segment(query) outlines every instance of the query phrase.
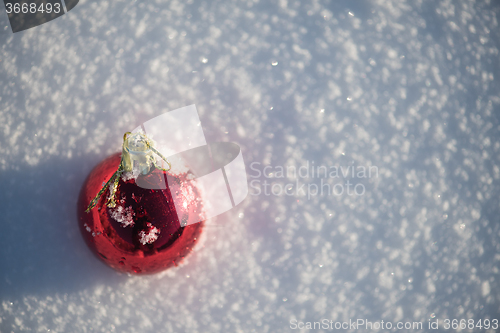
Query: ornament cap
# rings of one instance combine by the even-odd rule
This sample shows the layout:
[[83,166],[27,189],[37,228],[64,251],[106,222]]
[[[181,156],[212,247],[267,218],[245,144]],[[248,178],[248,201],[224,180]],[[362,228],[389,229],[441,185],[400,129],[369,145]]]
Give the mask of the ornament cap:
[[135,133],[125,132],[122,150],[122,159],[123,167],[125,172],[133,172],[134,174],[137,172],[144,175],[150,172],[153,165],[152,161],[154,160],[153,152],[151,148],[150,140],[143,134],[139,132]]
[[[86,210],[87,213],[96,206],[100,198],[108,187],[110,190],[110,196],[107,202],[107,207],[116,207],[115,195],[117,190],[122,173],[126,172],[131,173],[134,179],[140,174],[145,175],[152,171],[153,167],[162,171],[170,171],[171,165],[161,153],[153,147],[152,140],[148,138],[145,134],[138,132],[134,133],[126,132],[123,137],[122,152],[120,163],[117,170],[105,184],[97,194],[90,202]],[[153,152],[168,164],[168,169],[164,169],[157,164]]]

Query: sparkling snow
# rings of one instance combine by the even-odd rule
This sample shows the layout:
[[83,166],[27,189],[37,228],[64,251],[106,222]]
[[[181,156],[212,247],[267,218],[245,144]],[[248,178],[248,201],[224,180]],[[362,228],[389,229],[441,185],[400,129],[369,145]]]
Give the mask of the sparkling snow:
[[[0,199],[2,210],[0,240],[0,332],[291,332],[291,322],[369,320],[373,322],[427,322],[448,319],[500,319],[500,223],[500,117],[499,77],[500,5],[497,1],[420,1],[380,0],[352,1],[179,1],[106,1],[82,0],[70,13],[38,27],[12,35],[6,13],[0,12]],[[76,204],[80,188],[92,168],[109,154],[120,151],[124,134],[157,115],[191,104],[197,106],[207,142],[230,141],[240,144],[251,186],[249,196],[235,209],[207,223],[197,249],[178,267],[153,276],[128,276],[115,273],[93,256],[84,243],[76,222]],[[377,166],[379,177],[363,178],[274,177],[265,166],[301,167],[314,162],[316,166]],[[321,189],[321,180],[339,188],[347,181],[364,185],[364,195],[304,195],[302,191]],[[376,332],[362,328],[346,332]]]

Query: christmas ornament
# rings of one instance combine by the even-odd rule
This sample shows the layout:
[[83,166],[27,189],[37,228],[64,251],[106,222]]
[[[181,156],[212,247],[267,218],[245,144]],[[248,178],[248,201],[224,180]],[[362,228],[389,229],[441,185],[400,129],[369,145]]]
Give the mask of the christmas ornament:
[[192,249],[200,234],[205,221],[228,211],[243,201],[248,193],[247,177],[241,149],[237,144],[228,142],[207,143],[195,105],[190,105],[173,111],[167,112],[147,121],[124,135],[122,153],[111,156],[100,163],[90,174],[82,187],[78,203],[78,214],[80,228],[89,247],[108,265],[119,271],[133,273],[154,273],[178,264]]
[[118,271],[141,274],[155,273],[178,264],[192,249],[200,235],[204,221],[202,194],[195,181],[192,173],[188,170],[173,172],[172,166],[167,160],[154,146],[154,142],[144,134],[140,132],[133,133],[127,132],[124,136],[122,151],[107,158],[94,168],[83,185],[78,202],[78,215],[80,229],[88,246],[106,264]]

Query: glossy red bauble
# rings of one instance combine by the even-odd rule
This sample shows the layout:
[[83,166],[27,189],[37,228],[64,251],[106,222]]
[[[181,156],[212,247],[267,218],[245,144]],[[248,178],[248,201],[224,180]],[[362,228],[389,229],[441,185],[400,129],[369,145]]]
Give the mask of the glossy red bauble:
[[[174,203],[176,193],[171,193],[170,188],[156,190],[139,187],[134,178],[128,179],[121,176],[116,193],[116,207],[111,208],[106,205],[109,194],[108,190],[102,195],[96,207],[85,213],[90,202],[113,175],[120,164],[120,154],[118,153],[109,157],[96,166],[86,180],[81,190],[77,206],[78,214],[78,222],[83,236],[90,249],[105,263],[116,270],[121,272],[147,274],[155,273],[176,265],[191,251],[200,235],[204,222],[200,222],[183,226],[179,220],[179,214]],[[185,198],[184,207],[188,207],[183,216],[196,214],[196,210],[202,210],[199,190],[190,182],[184,182],[188,174],[170,175],[164,171],[156,169],[144,176],[143,181],[153,180],[159,177],[166,179],[165,172],[170,180],[189,188],[183,188],[191,194]]]

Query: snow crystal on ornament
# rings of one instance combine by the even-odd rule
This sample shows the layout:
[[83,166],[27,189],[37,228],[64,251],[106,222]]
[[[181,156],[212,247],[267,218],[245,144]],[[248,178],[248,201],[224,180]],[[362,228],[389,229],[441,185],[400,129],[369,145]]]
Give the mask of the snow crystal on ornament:
[[139,234],[140,239],[139,240],[143,245],[150,244],[157,240],[160,232],[160,230],[155,227],[152,227],[150,223],[146,224],[149,228],[146,233],[143,229]]
[[136,180],[138,176],[139,176],[141,172],[136,168],[135,168],[130,172],[124,172],[121,177],[124,182],[128,182],[127,181],[132,179]]
[[131,206],[124,209],[121,205],[120,207],[119,205],[115,208],[110,209],[110,216],[118,222],[122,224],[122,227],[132,226],[134,225],[133,216],[134,214]]

